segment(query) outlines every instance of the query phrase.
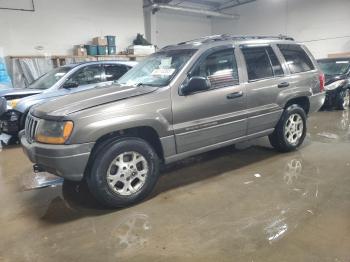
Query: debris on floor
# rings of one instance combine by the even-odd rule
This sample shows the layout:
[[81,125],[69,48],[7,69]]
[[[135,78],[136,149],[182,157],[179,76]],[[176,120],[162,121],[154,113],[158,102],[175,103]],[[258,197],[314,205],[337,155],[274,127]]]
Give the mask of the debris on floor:
[[34,173],[36,172],[32,172],[25,175],[24,176],[22,182],[22,186],[23,190],[27,190],[38,189],[48,187],[55,187],[63,184],[64,179],[60,177],[50,174],[46,172],[42,172]]

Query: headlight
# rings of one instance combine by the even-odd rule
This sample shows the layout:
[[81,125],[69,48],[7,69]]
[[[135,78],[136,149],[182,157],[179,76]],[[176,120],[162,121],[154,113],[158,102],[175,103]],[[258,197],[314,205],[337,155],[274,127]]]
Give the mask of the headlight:
[[73,130],[73,126],[74,126],[72,121],[63,121],[59,122],[57,121],[41,120],[39,123],[38,127],[36,132],[35,139],[38,142],[49,144],[63,144],[67,141],[71,134]]
[[19,101],[19,99],[15,99],[11,100],[8,100],[7,103],[7,108],[10,109],[14,109]]
[[336,81],[326,86],[325,85],[325,90],[328,91],[334,90],[343,85],[344,83],[345,85],[346,80],[339,80],[337,81]]

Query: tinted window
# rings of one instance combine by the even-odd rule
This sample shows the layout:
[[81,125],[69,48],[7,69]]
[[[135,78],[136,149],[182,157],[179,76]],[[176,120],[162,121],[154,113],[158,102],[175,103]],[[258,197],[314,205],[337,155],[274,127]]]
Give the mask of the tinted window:
[[68,82],[75,82],[79,84],[80,85],[84,85],[98,83],[102,81],[102,70],[101,66],[87,66],[82,69],[81,69],[72,76]]
[[[278,61],[276,56],[275,56],[271,47],[267,46],[268,47],[245,47],[241,49],[244,55],[246,63],[248,75],[248,80],[255,80],[274,77],[275,75],[279,75],[283,74],[282,68]],[[269,53],[272,54],[272,57],[269,56]]]
[[298,45],[278,45],[286,61],[290,71],[292,74],[309,71],[314,69],[314,66],[311,60],[302,47]]
[[195,67],[194,71],[192,71],[191,76],[200,76],[207,77],[211,83],[212,88],[218,88],[228,86],[237,85],[239,82],[237,66],[236,60],[234,54],[234,48],[230,49],[227,49],[215,52],[209,55]]
[[123,65],[106,65],[104,66],[105,70],[106,81],[113,81],[117,80],[128,71],[127,67]]

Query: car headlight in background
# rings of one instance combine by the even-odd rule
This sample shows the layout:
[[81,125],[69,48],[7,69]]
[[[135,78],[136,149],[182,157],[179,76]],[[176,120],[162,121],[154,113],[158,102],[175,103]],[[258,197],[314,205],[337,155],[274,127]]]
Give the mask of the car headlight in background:
[[346,80],[340,80],[336,81],[326,86],[325,85],[325,90],[327,91],[331,91],[336,89],[341,86],[343,86],[346,82]]
[[49,144],[63,144],[67,141],[71,134],[73,130],[73,126],[74,126],[72,121],[57,121],[41,120],[38,125],[37,132],[36,130],[35,140],[38,142]]
[[11,100],[8,100],[7,103],[7,108],[10,109],[14,109],[16,106],[20,99],[15,99]]

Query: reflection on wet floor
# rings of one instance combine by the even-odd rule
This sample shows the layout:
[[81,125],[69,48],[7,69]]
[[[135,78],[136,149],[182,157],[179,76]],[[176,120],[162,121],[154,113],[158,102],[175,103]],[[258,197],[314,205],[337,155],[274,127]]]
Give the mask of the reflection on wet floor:
[[336,142],[350,142],[350,117],[349,110],[345,110],[343,111],[327,111],[321,112],[313,117],[311,122],[315,124],[309,126],[310,134],[312,135],[312,139],[318,141],[327,143]]
[[[0,226],[3,240],[0,244],[0,261],[60,261],[64,260],[105,261],[225,261],[350,261],[350,168],[349,119],[347,112],[334,111],[317,113],[309,119],[309,134],[304,146],[298,151],[286,154],[279,154],[272,149],[264,138],[210,152],[164,167],[160,181],[151,196],[144,202],[132,207],[118,210],[111,210],[100,206],[89,193],[84,183],[61,182],[57,177],[44,173],[33,174],[31,165],[18,146],[9,147],[0,152],[0,202],[2,209],[0,216]],[[337,135],[338,140],[322,136],[322,131]]]

